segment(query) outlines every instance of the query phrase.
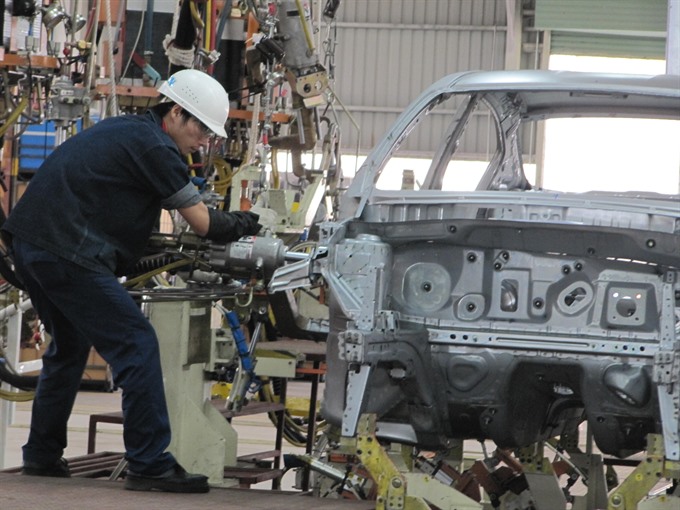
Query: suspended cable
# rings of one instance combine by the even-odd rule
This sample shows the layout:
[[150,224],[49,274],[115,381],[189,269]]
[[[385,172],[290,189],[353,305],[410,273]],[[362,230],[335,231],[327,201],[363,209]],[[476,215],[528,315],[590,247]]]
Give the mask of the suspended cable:
[[106,20],[106,27],[109,38],[108,53],[110,80],[110,84],[111,88],[109,98],[109,114],[112,116],[118,116],[119,114],[117,98],[115,70],[114,51],[115,44],[113,27],[111,21],[111,15],[110,0],[105,0]]

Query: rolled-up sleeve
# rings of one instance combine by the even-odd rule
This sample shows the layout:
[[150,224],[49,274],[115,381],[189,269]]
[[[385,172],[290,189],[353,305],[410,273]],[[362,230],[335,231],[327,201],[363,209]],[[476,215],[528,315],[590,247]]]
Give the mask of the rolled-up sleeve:
[[198,204],[201,200],[201,197],[193,183],[189,182],[181,189],[166,199],[162,200],[161,204],[164,209],[171,210],[183,208]]

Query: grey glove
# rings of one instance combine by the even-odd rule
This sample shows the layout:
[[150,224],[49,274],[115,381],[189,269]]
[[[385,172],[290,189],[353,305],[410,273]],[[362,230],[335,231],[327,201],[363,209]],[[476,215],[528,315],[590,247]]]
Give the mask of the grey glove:
[[206,237],[211,240],[221,243],[226,243],[236,241],[244,236],[252,235],[256,235],[262,227],[258,222],[259,218],[258,214],[247,211],[242,211],[226,212],[214,209],[209,209],[210,224]]

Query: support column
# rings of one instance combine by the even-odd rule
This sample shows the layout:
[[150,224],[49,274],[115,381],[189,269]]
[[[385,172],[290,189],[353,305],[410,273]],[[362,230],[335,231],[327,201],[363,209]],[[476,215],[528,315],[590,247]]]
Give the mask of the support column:
[[666,48],[666,74],[680,75],[680,0],[668,0]]

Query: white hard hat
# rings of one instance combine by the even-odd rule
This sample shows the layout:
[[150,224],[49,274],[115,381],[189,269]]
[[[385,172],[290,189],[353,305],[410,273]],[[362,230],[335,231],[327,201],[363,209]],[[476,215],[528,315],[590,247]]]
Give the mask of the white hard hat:
[[159,92],[179,105],[193,115],[219,136],[226,138],[227,136],[224,126],[227,120],[229,109],[229,97],[222,85],[212,77],[204,72],[192,69],[185,69],[175,73],[158,88]]

